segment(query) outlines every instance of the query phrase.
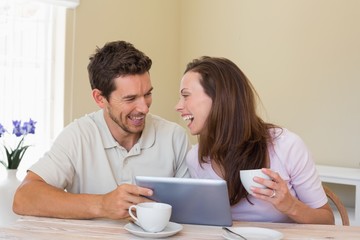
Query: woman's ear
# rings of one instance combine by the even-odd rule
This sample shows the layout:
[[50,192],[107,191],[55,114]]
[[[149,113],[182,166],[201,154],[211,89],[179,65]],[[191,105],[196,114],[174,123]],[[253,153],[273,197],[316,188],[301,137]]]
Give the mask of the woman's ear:
[[92,94],[93,97],[96,103],[100,108],[104,108],[105,107],[105,103],[107,102],[106,98],[102,95],[100,90],[96,89],[93,89]]

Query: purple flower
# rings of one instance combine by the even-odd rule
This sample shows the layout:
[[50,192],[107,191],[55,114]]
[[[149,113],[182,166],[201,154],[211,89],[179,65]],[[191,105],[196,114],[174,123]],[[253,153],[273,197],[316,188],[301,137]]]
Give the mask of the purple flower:
[[21,131],[21,121],[13,120],[13,134],[14,134],[18,137],[22,136],[23,135]]
[[[10,169],[17,169],[17,168],[21,161],[26,151],[26,150],[31,146],[27,145],[24,146],[24,139],[27,134],[34,134],[35,132],[35,127],[36,121],[34,121],[30,118],[29,122],[24,122],[21,126],[21,121],[15,120],[13,120],[13,134],[17,137],[23,136],[15,148],[8,147],[4,145],[5,150],[7,158],[7,164],[6,162],[1,160],[0,163],[4,165],[6,167]],[[0,137],[2,137],[7,130],[0,123]]]
[[37,123],[30,118],[29,122],[24,122],[22,126],[21,123],[21,121],[14,120],[13,123],[13,134],[14,134],[18,137],[27,135],[28,134],[34,134],[35,132],[35,124]]
[[30,118],[29,122],[24,122],[23,127],[22,125],[22,129],[23,135],[30,134],[34,134],[35,132],[35,124],[37,123]]
[[6,130],[0,122],[0,138],[6,131]]

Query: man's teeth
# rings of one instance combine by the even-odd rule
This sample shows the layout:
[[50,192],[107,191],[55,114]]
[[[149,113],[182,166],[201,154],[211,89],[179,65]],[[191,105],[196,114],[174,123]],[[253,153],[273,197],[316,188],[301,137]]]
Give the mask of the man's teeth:
[[188,116],[184,116],[183,118],[185,121],[192,120],[194,117],[191,115],[186,115]]
[[144,118],[144,116],[131,116],[129,117],[133,120],[140,120]]

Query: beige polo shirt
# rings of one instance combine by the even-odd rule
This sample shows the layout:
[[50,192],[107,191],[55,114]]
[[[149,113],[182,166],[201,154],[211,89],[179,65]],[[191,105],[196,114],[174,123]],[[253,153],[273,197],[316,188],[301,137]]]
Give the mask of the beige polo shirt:
[[65,189],[69,192],[76,193],[87,193],[100,194],[109,192],[115,189],[119,184],[125,183],[132,183],[135,175],[152,176],[177,177],[190,177],[185,162],[186,154],[190,148],[190,144],[185,129],[178,125],[154,115],[148,114],[146,118],[145,127],[141,137],[129,152],[124,148],[118,144],[112,136],[105,122],[102,109],[74,121],[65,128],[57,138],[49,151],[36,163],[29,169],[40,176],[49,184],[59,188]]

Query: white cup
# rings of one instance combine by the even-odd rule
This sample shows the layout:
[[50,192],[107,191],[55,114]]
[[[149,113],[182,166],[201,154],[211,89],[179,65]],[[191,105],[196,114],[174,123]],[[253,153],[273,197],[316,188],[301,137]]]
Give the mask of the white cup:
[[256,177],[258,177],[270,180],[270,177],[262,172],[261,169],[253,169],[249,170],[240,170],[240,179],[247,192],[250,194],[254,194],[253,193],[250,188],[252,187],[265,188],[266,188],[264,185],[254,182],[253,178]]
[[[159,232],[163,230],[168,224],[170,219],[172,210],[172,206],[168,204],[155,202],[146,202],[135,205],[130,206],[129,210],[129,214],[136,222],[136,224],[140,225],[145,231],[150,232]],[[132,209],[136,209],[136,216],[133,214]]]

